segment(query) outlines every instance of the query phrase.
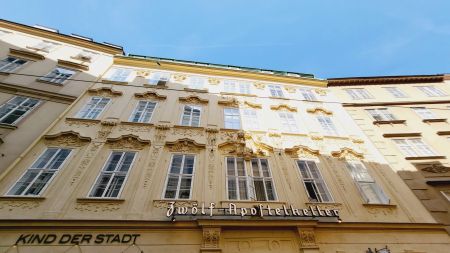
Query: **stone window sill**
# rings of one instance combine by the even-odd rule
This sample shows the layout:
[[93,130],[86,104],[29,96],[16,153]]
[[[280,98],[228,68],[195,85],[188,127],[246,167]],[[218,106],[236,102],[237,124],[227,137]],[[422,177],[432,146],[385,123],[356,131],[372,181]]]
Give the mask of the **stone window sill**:
[[37,81],[36,82],[44,83],[53,85],[58,86],[63,86],[63,84],[65,81],[62,83],[57,83],[44,80],[43,80],[39,78],[35,80]]
[[377,121],[373,121],[374,126],[375,125],[392,124],[403,124],[407,121],[405,120],[375,120]]
[[439,131],[438,130],[437,135],[450,135],[450,131]]
[[423,119],[422,121],[425,123],[434,123],[443,122],[447,122],[447,119],[445,118],[435,118],[433,119]]
[[241,93],[233,92],[220,92],[221,95],[227,95],[242,96],[253,97],[257,97],[256,95],[252,94]]
[[193,92],[206,93],[209,91],[206,89],[198,89],[188,88],[184,88],[185,91]]
[[188,129],[204,129],[204,127],[198,126],[199,127],[193,126],[191,126],[177,125],[172,126],[175,128]]
[[269,96],[269,98],[274,99],[279,99],[286,100],[290,100],[288,98],[284,97],[283,97]]
[[90,119],[80,118],[72,117],[68,117],[67,116],[66,121],[77,121],[86,122],[99,123],[102,121],[99,119]]
[[14,130],[18,128],[17,126],[9,124],[1,123],[0,124],[0,128],[9,129]]
[[78,198],[77,197],[76,202],[81,203],[121,203],[125,201],[125,199],[115,198]]
[[126,85],[130,84],[128,82],[116,81],[106,79],[102,79],[101,82],[107,84],[122,85]]
[[364,203],[363,206],[368,207],[377,207],[384,208],[382,207],[387,208],[395,208],[398,206],[394,204],[386,204],[370,203]]
[[119,123],[126,125],[130,125],[145,126],[151,126],[155,125],[153,123],[143,122],[134,122],[126,121],[122,121]]
[[0,196],[0,200],[15,200],[32,201],[42,201],[46,199],[45,197],[39,196]]
[[434,156],[426,156],[410,157],[405,157],[406,160],[421,160],[438,159],[446,159],[446,156],[441,156],[438,155]]
[[0,75],[4,76],[8,76],[11,74],[8,72],[4,72],[0,71]]

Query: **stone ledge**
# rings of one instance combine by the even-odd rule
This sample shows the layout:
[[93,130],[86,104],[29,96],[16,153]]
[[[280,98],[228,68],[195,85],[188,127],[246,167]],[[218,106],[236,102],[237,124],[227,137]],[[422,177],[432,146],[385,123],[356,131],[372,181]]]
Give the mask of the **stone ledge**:
[[42,201],[46,199],[45,197],[37,196],[0,196],[0,200],[13,200],[30,201]]
[[17,126],[9,124],[1,123],[0,124],[0,128],[9,129],[14,130],[18,128]]
[[89,198],[77,198],[76,201],[78,203],[121,203],[125,201],[125,199],[115,198],[91,198],[87,197]]

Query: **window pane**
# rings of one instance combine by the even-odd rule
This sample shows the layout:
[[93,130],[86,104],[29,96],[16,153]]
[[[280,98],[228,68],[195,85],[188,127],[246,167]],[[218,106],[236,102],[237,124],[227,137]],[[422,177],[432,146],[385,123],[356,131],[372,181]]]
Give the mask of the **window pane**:
[[256,198],[259,201],[266,201],[265,189],[263,180],[261,179],[254,179],[254,183]]

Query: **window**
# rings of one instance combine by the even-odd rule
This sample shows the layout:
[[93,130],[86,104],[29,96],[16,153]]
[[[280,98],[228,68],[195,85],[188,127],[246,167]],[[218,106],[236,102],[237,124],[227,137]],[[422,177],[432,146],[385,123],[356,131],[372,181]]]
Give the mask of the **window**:
[[257,116],[257,111],[253,109],[244,109],[242,110],[243,126],[247,129],[259,129],[259,124]]
[[194,89],[204,89],[204,87],[206,80],[204,77],[196,76],[191,76],[189,79],[189,88]]
[[169,168],[165,191],[164,198],[169,199],[190,199],[195,165],[195,155],[179,154],[173,154],[171,162]]
[[436,153],[426,144],[419,138],[414,138],[410,139],[394,139],[394,141],[405,156],[410,157],[432,156],[436,155]]
[[240,113],[238,108],[225,108],[224,111],[224,127],[230,129],[240,129],[241,127],[240,117]]
[[377,109],[366,109],[367,112],[372,116],[375,121],[387,121],[396,120],[396,119],[393,114],[392,114],[385,108],[379,108]]
[[346,89],[346,91],[350,96],[352,99],[356,100],[365,99],[369,99],[374,97],[366,90],[362,88],[357,88],[355,89]]
[[335,136],[339,135],[337,130],[331,118],[327,116],[323,115],[318,115],[316,117],[323,130],[327,135],[331,135]]
[[39,196],[45,189],[57,173],[67,159],[71,151],[70,149],[56,148],[47,148],[31,166],[14,185],[8,192],[7,195],[32,196]]
[[224,83],[224,88],[225,92],[233,93],[250,94],[251,94],[251,82],[232,80],[225,80]]
[[308,196],[310,202],[331,202],[333,201],[330,193],[315,162],[314,161],[298,160],[296,162],[300,172],[303,182],[305,188],[307,192]]
[[450,201],[450,190],[442,190],[444,191],[440,191],[447,200]]
[[363,165],[359,163],[346,163],[347,167],[353,179],[357,185],[362,195],[367,203],[372,204],[389,204],[389,198],[385,194],[383,190],[379,187]]
[[0,72],[5,72],[9,73],[13,72],[19,68],[27,62],[26,60],[21,59],[9,56],[9,57],[6,58],[0,61]]
[[276,200],[275,191],[270,170],[267,159],[259,158],[255,158],[251,160],[253,180],[253,184],[254,190],[253,188],[254,196],[252,197],[258,201],[272,201]]
[[412,109],[423,119],[435,119],[436,117],[430,110],[424,107],[413,107],[410,109]]
[[129,121],[134,122],[146,123],[150,122],[153,113],[156,106],[156,103],[149,101],[139,101],[130,118]]
[[170,73],[164,72],[152,72],[148,80],[148,83],[151,85],[156,85],[165,86],[166,84],[170,79]]
[[418,86],[417,88],[427,95],[427,96],[432,97],[447,96],[447,94],[441,90],[437,88],[434,86]]
[[57,84],[62,84],[68,79],[75,74],[75,71],[59,67],[57,67],[45,76],[40,78],[39,80],[40,80]]
[[120,194],[127,177],[129,171],[132,166],[134,160],[137,152],[113,151],[110,155],[102,170],[97,178],[95,183],[88,197],[105,198],[117,198]]
[[268,85],[269,91],[270,91],[270,95],[273,97],[284,97],[283,90],[282,92],[281,86],[277,85]]
[[295,119],[292,113],[288,112],[278,112],[278,113],[281,123],[282,128],[284,132],[299,132],[299,128],[298,127]]
[[317,100],[316,96],[312,90],[313,89],[300,88],[302,89],[299,89],[304,99],[308,101],[317,101]]
[[106,106],[110,101],[110,98],[98,97],[92,97],[88,104],[85,105],[82,110],[80,110],[76,117],[86,119],[97,119],[98,117],[102,112]]
[[396,87],[384,87],[391,95],[397,98],[404,98],[408,97],[408,95],[398,88]]
[[249,200],[249,189],[247,180],[247,176],[244,159],[240,157],[226,157],[227,184],[228,196],[228,200]]
[[113,68],[110,73],[109,80],[119,82],[127,82],[129,78],[131,75],[132,71],[131,69],[121,68]]
[[185,126],[189,126],[198,127],[200,124],[201,111],[201,107],[197,106],[187,105],[184,106],[183,114],[181,120],[181,125]]
[[51,42],[46,41],[42,41],[37,44],[33,46],[29,47],[29,48],[34,49],[40,51],[46,52],[48,53],[55,48],[58,44]]
[[18,123],[23,117],[37,106],[41,102],[37,99],[29,98],[27,97],[15,96],[0,107],[0,123],[13,125]]
[[85,50],[83,50],[76,55],[77,56],[71,57],[78,60],[87,62],[91,62],[97,54],[93,52]]

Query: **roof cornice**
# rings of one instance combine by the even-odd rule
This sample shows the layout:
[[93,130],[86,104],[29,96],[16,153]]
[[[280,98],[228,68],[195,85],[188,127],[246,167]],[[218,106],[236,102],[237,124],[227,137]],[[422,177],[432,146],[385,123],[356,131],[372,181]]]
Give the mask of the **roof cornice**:
[[367,77],[360,77],[338,78],[333,78],[327,79],[329,87],[338,86],[347,86],[370,85],[396,84],[421,83],[435,83],[444,81],[444,75],[440,74],[436,75],[423,75],[401,76],[389,76]]

